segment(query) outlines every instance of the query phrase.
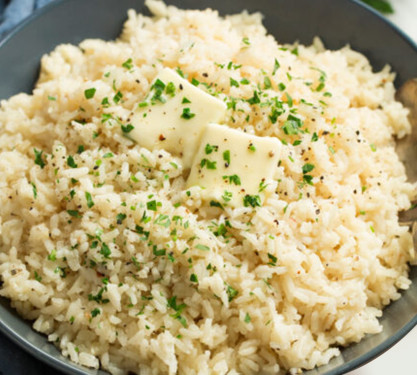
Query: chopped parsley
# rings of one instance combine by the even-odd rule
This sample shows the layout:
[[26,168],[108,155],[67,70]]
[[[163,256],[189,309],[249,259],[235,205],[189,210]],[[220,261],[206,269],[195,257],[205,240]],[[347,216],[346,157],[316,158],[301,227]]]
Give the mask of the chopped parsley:
[[77,168],[78,166],[75,162],[73,157],[71,155],[67,157],[67,165],[72,168]]
[[191,119],[196,116],[195,115],[195,114],[191,112],[190,108],[186,107],[187,108],[184,108],[182,113],[180,117],[187,120]]
[[92,208],[94,205],[94,204],[91,194],[89,192],[85,192],[85,196],[87,203],[88,208]]
[[98,295],[89,294],[88,296],[88,300],[90,301],[94,301],[100,304],[105,304],[110,302],[110,300],[108,299],[103,299],[102,295],[104,294],[102,293],[108,289],[106,287],[102,287],[104,288],[101,288],[97,294]]
[[304,175],[305,174],[310,172],[316,167],[313,164],[307,163],[302,167],[302,171]]
[[117,92],[113,98],[114,103],[117,104],[120,102],[123,97],[123,94],[119,91],[117,91]]
[[282,128],[285,134],[290,135],[295,135],[299,133],[300,129],[303,125],[303,124],[302,120],[296,117],[291,114],[289,114]]
[[200,165],[201,168],[206,167],[208,169],[212,170],[216,170],[217,168],[217,162],[215,161],[211,161],[205,158],[201,160]]
[[127,215],[122,213],[118,213],[120,214],[117,214],[116,219],[117,224],[120,224],[118,225],[122,224],[122,222],[126,219]]
[[264,78],[264,88],[265,90],[270,89],[272,88],[272,84],[270,78],[266,76]]
[[269,184],[264,184],[266,183],[262,180],[259,185],[259,189],[258,190],[260,193],[264,191],[268,185]]
[[204,251],[210,251],[210,248],[208,246],[201,244],[197,244],[195,247],[196,249]]
[[273,70],[272,75],[275,75],[277,71],[280,67],[280,65],[277,59],[275,58],[274,62],[274,66]]
[[193,273],[192,275],[191,273],[190,280],[191,282],[198,283],[198,279],[197,275]]
[[230,78],[230,86],[233,87],[233,86],[235,87],[239,87],[239,85],[238,81],[237,81],[232,78]]
[[47,258],[49,260],[52,262],[55,262],[56,260],[56,250],[54,249],[52,249]]
[[40,282],[42,281],[42,277],[36,272],[38,271],[34,271],[34,277],[36,281]]
[[72,217],[77,218],[81,218],[82,216],[78,210],[67,210],[66,212]]
[[121,125],[121,128],[124,134],[125,132],[126,134],[131,132],[134,128],[134,126],[130,124],[126,124],[128,125]]
[[238,295],[238,291],[231,286],[227,284],[226,285],[226,292],[228,296],[228,301],[230,302]]
[[122,67],[127,68],[125,69],[131,70],[133,67],[132,59],[130,57],[129,59],[125,61],[122,65]]
[[109,259],[111,254],[111,251],[109,247],[106,243],[103,242],[102,245],[100,252],[100,254],[104,256],[104,258]]
[[222,198],[225,202],[229,202],[231,199],[233,195],[232,192],[229,192],[225,190],[223,196],[222,194]]
[[165,256],[166,254],[166,249],[160,249],[158,250],[156,245],[154,245],[153,248],[153,254],[156,256]]
[[223,159],[226,163],[226,167],[228,167],[230,164],[230,150],[227,150],[223,152]]
[[34,199],[38,198],[37,197],[37,189],[36,185],[32,182],[31,182],[33,193]]
[[160,214],[154,222],[156,224],[164,227],[167,228],[171,225],[171,220],[170,220],[168,215],[166,215]]
[[228,175],[226,175],[222,177],[224,181],[230,183],[228,184],[233,184],[239,186],[241,185],[241,181],[239,176],[235,174],[233,175],[226,176]]
[[308,174],[308,173],[312,171],[315,167],[313,164],[307,163],[302,167],[303,179],[303,183],[311,185],[313,185],[313,176]]
[[253,92],[253,97],[252,97],[248,99],[247,100],[248,103],[252,105],[257,104],[259,104],[261,101],[259,95],[260,94],[256,91]]
[[100,313],[101,315],[101,310],[97,308],[96,308],[92,310],[91,313],[92,318],[94,318],[98,316]]
[[361,1],[370,6],[376,10],[384,14],[390,14],[394,13],[394,10],[391,4],[386,0],[361,0]]
[[246,45],[250,45],[250,41],[248,37],[244,37],[242,40],[242,42]]
[[249,314],[247,312],[244,319],[245,324],[246,323],[250,323],[251,322],[251,318]]
[[43,151],[39,151],[34,148],[35,160],[35,164],[40,166],[42,170],[44,168],[46,164],[43,159],[42,157]]
[[213,151],[217,152],[218,151],[218,147],[219,146],[215,145],[206,144],[205,149],[205,154],[207,154],[207,155],[212,153]]
[[169,82],[166,86],[165,90],[166,94],[171,96],[171,97],[175,96],[175,94],[176,88],[174,83],[173,82]]
[[155,200],[151,200],[153,201],[148,201],[147,204],[147,209],[152,211],[156,211],[157,209],[157,204]]
[[245,207],[250,207],[248,206],[254,207],[261,206],[261,200],[259,195],[245,195],[243,199],[243,203]]
[[209,204],[211,208],[212,207],[218,207],[216,208],[224,209],[222,204],[219,202],[212,200],[211,200]]
[[274,266],[276,266],[277,261],[277,257],[269,253],[268,252],[269,263],[267,264]]
[[168,306],[169,307],[173,309],[176,313],[175,314],[171,314],[170,316],[178,320],[186,329],[187,325],[187,322],[185,318],[181,315],[182,311],[187,307],[186,304],[177,305],[176,298],[178,297],[174,296],[167,300]]
[[91,99],[95,96],[96,90],[95,88],[92,88],[85,90],[84,93],[86,99]]

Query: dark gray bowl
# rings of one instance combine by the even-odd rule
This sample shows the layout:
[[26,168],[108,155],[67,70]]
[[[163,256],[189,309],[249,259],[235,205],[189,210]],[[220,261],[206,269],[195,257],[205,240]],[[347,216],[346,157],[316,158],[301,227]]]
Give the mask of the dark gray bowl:
[[[406,80],[417,76],[417,47],[400,31],[371,10],[352,0],[238,0],[232,1],[210,0],[206,1],[186,0],[171,0],[166,2],[185,8],[204,8],[209,6],[218,9],[222,14],[235,13],[245,8],[251,11],[261,11],[265,16],[265,26],[280,42],[292,42],[296,40],[306,44],[311,43],[313,36],[319,35],[330,49],[340,48],[348,43],[355,49],[367,55],[374,67],[379,70],[388,62],[398,74],[396,82],[397,87]],[[98,37],[104,39],[113,39],[119,34],[128,9],[133,8],[139,11],[145,11],[142,0],[59,0],[38,12],[20,26],[0,44],[0,71],[1,77],[0,100],[22,91],[30,92],[37,77],[40,57],[61,43],[78,43],[85,38]],[[0,331],[12,341],[32,355],[28,355],[2,336],[0,342],[4,343],[0,350],[0,373],[9,374],[58,374],[37,360],[38,359],[67,374],[106,374],[101,371],[92,371],[76,365],[60,355],[57,349],[41,335],[33,331],[29,322],[22,321],[10,306],[7,300],[0,299]],[[342,350],[342,355],[334,359],[327,365],[305,373],[309,375],[336,375],[348,372],[370,361],[388,349],[408,333],[417,323],[417,268],[413,267],[410,274],[413,284],[401,299],[387,307],[381,320],[384,329],[382,333],[367,337],[358,344],[352,345]]]

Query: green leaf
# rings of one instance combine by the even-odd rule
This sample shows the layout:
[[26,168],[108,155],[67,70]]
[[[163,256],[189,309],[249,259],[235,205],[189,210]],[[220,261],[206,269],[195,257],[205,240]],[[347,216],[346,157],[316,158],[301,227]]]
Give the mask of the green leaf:
[[259,195],[245,195],[245,196],[243,199],[244,206],[247,207],[251,206],[252,207],[261,206],[261,200]]
[[224,180],[230,184],[233,184],[239,186],[241,185],[241,181],[239,176],[235,174],[233,175],[226,176],[228,175],[222,176],[223,180]]
[[125,61],[122,65],[122,67],[123,67],[129,70],[133,68],[133,65],[132,60],[130,57],[129,59]]
[[219,146],[215,145],[206,144],[205,149],[205,154],[207,154],[207,155],[212,153],[213,151],[217,152],[218,148],[218,147]]
[[95,96],[96,90],[95,88],[92,88],[85,90],[84,93],[86,99],[91,99]]
[[375,9],[380,12],[384,14],[392,14],[394,13],[394,9],[393,8],[389,2],[385,0],[361,0],[361,1]]
[[120,214],[117,214],[116,219],[117,224],[120,224],[118,225],[122,224],[122,222],[126,219],[127,215],[122,213],[118,213]]
[[310,172],[316,167],[313,164],[307,163],[302,167],[302,171],[304,175],[305,174]]
[[230,78],[230,86],[239,87],[239,85],[238,81],[237,81],[232,78]]
[[253,97],[248,99],[247,100],[248,103],[252,105],[257,104],[259,104],[261,102],[259,96],[258,92],[256,91],[253,92]]
[[101,314],[101,310],[97,308],[96,308],[92,310],[91,313],[92,318],[94,318],[100,314]]
[[166,87],[165,90],[166,94],[171,96],[171,97],[175,96],[176,87],[175,86],[173,82],[169,82]]
[[125,132],[126,134],[131,132],[134,128],[134,126],[130,124],[125,125],[127,126],[121,125],[121,128],[124,134]]
[[212,170],[216,170],[217,168],[217,162],[215,161],[211,161],[205,158],[201,160],[200,165],[201,168],[206,167],[208,169]]
[[94,202],[93,202],[91,194],[89,192],[85,192],[85,196],[87,203],[88,208],[92,208],[94,206]]
[[44,168],[46,164],[43,159],[42,157],[43,151],[39,151],[34,148],[35,158],[35,164],[39,165],[41,168],[42,169]]
[[36,281],[40,282],[42,281],[42,277],[36,272],[38,271],[34,271],[34,276]]
[[36,185],[32,182],[31,182],[33,193],[34,199],[38,198],[37,197],[37,189]]
[[198,244],[194,247],[197,249],[204,251],[210,251],[210,248],[207,246],[202,244]]
[[70,155],[69,157],[68,155],[67,161],[67,165],[72,168],[77,168],[78,166],[75,162],[73,157]]
[[264,89],[267,90],[265,89],[269,89],[273,86],[272,85],[271,81],[269,77],[265,76],[264,79]]
[[157,205],[155,200],[151,200],[153,201],[148,201],[147,204],[147,209],[152,211],[156,211],[157,209]]
[[275,59],[274,62],[274,66],[272,75],[275,75],[276,71],[280,68],[280,65],[277,59]]
[[104,257],[105,258],[109,259],[111,254],[111,251],[107,244],[103,242],[102,245],[100,252]]
[[277,262],[277,257],[269,253],[268,252],[268,257],[270,261],[269,265],[270,264],[275,266]]
[[223,152],[223,159],[226,163],[228,167],[230,164],[230,150],[227,150]]
[[158,250],[156,246],[157,245],[154,245],[153,250],[153,254],[156,256],[165,256],[166,254],[166,249],[162,249]]
[[227,284],[226,285],[226,292],[228,296],[228,301],[230,302],[238,295],[238,291],[231,286]]
[[190,108],[186,107],[188,108],[184,108],[182,113],[180,117],[184,119],[188,120],[196,116],[195,115],[195,114],[191,112]]
[[56,259],[56,251],[54,248],[49,255],[47,257],[48,260],[52,261],[56,261],[57,257]]
[[78,210],[67,210],[66,212],[71,216],[75,218],[81,218],[82,216],[79,212]]
[[113,98],[114,103],[118,104],[123,97],[123,94],[119,91],[118,91]]

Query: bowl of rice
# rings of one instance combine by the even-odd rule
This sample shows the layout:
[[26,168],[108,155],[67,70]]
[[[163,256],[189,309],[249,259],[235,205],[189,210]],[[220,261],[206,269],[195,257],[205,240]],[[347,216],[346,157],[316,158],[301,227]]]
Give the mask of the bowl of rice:
[[410,40],[373,12],[352,1],[232,2],[155,1],[63,0],[35,15],[0,45],[0,70],[5,78],[0,91],[0,208],[0,330],[37,358],[68,374],[342,374],[373,359],[401,339],[417,323],[415,252],[409,227],[399,224],[398,213],[409,209],[416,197],[416,184],[407,180],[404,165],[395,151],[395,140],[412,132],[407,109],[395,99],[396,86],[417,75],[417,49]]

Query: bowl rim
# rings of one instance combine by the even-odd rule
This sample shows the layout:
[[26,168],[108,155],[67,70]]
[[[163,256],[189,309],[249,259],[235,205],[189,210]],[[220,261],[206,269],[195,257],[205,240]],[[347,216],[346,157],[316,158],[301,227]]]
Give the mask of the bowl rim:
[[[0,332],[22,349],[37,359],[57,370],[62,371],[70,375],[85,375],[87,371],[98,374],[101,370],[93,370],[79,365],[73,362],[64,362],[59,358],[43,350],[32,343],[26,338],[18,334],[0,319]],[[414,316],[400,329],[393,335],[386,339],[371,350],[354,359],[337,366],[324,374],[326,375],[342,375],[365,365],[388,350],[408,334],[417,324],[417,311]],[[34,21],[62,4],[72,0],[55,0],[44,6],[35,10],[32,14],[15,26],[0,39],[0,49],[13,40],[14,36],[24,29]],[[417,55],[417,41],[415,41],[407,34],[389,19],[361,0],[345,0],[356,6],[365,10],[385,24],[410,45]],[[34,330],[31,324],[32,331],[37,335],[46,336]],[[66,359],[60,352],[61,358]],[[409,269],[417,267],[411,265]],[[17,315],[14,308],[12,308],[14,313]],[[0,311],[4,308],[0,305]],[[19,315],[18,318],[24,320]],[[50,341],[49,345],[53,345]],[[391,301],[392,304],[396,301]]]

